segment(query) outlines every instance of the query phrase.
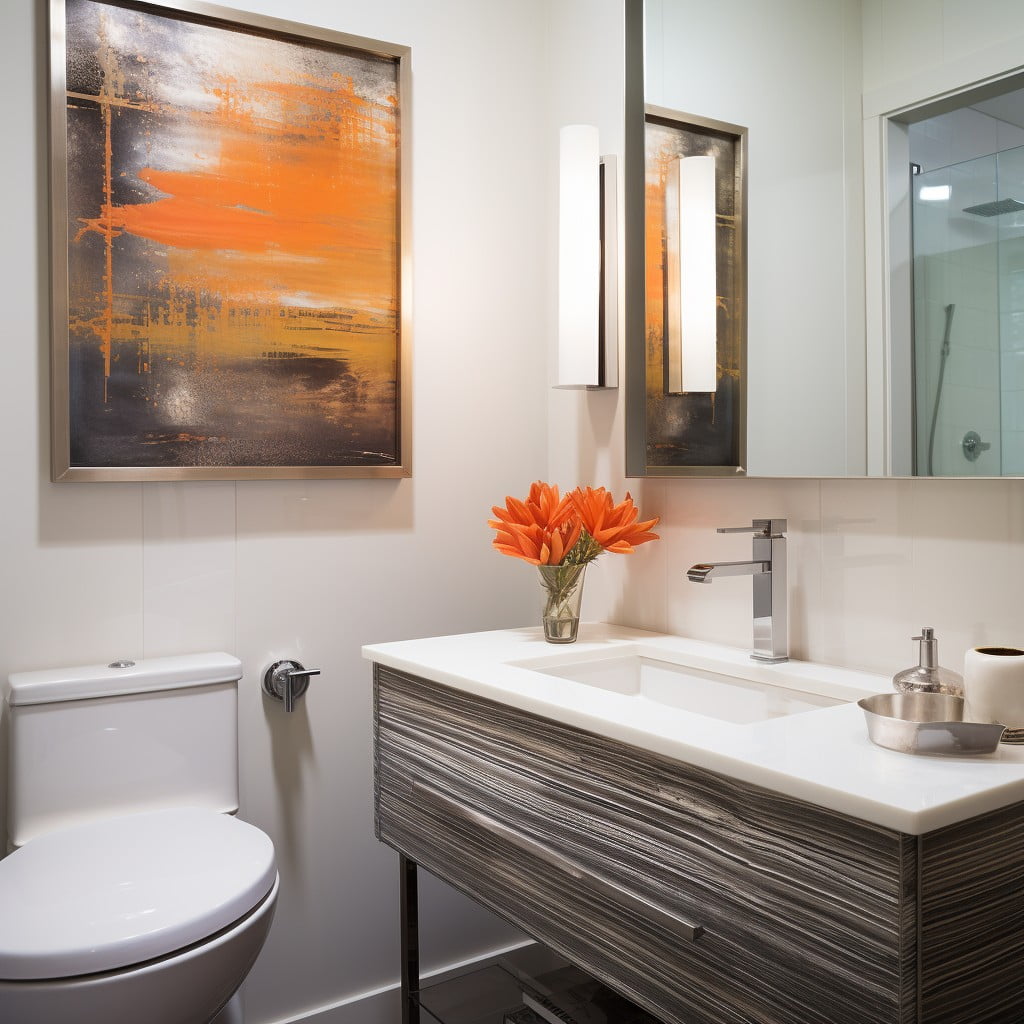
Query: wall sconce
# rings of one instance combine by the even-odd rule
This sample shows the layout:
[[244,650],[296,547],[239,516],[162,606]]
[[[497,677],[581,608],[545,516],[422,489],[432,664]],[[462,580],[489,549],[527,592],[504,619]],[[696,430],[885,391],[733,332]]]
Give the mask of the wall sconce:
[[717,290],[715,157],[705,155],[681,158],[673,161],[666,193],[667,208],[667,341],[668,363],[666,391],[671,394],[717,391]]
[[560,130],[558,352],[558,369],[556,387],[566,389],[617,387],[618,353],[618,326],[616,168],[614,156],[599,158],[598,128],[587,125],[568,125]]

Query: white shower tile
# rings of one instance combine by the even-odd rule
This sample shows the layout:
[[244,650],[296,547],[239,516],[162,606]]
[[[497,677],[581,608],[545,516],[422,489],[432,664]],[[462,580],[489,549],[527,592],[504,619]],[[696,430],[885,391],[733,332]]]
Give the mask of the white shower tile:
[[966,475],[976,475],[974,466],[963,458],[962,439],[968,429],[973,429],[961,421],[951,422],[947,416],[941,416],[936,427],[932,456],[932,470],[929,474],[926,469],[927,461],[922,464],[922,476],[944,477]]
[[1019,312],[1007,313],[1000,315],[1000,337],[1002,346],[1005,351],[1024,352],[1024,311]]
[[1024,146],[1024,128],[1000,119],[997,123],[997,145],[999,153]]
[[1024,391],[1024,350],[1006,350],[1001,355],[1001,383],[1004,393],[1019,391]]
[[[1024,271],[1024,238],[1018,237],[1010,237],[1002,241],[1000,247],[1000,261],[1001,273],[1005,275]],[[1021,199],[1024,201],[1024,194]]]
[[1010,476],[1024,476],[1024,431],[1010,431],[1004,430],[1002,437],[1001,475]]
[[958,311],[962,308],[984,311],[998,308],[998,277],[994,260],[996,249],[994,245],[986,245],[974,250],[961,250],[962,259],[959,265],[959,275],[951,281],[951,290],[950,301],[956,302]]
[[[948,212],[949,206],[948,202],[919,202],[914,203],[914,239],[915,251],[919,254],[932,255],[944,262],[949,262],[948,257],[950,249],[950,229]],[[941,176],[930,175],[928,184],[942,184]]]
[[[1000,362],[998,350],[990,347],[969,347],[958,344],[955,348],[951,344],[946,371],[948,375],[947,379],[956,382],[964,387],[987,391],[989,402],[998,394],[1000,382]],[[975,334],[970,340],[974,341],[981,336]]]
[[959,385],[956,381],[947,379],[944,385],[940,408],[940,422],[965,430],[991,431],[998,430],[1000,426],[999,393],[993,388],[978,388]]
[[1001,418],[1004,429],[1011,431],[1024,431],[1024,396],[1024,392],[1004,393]]
[[1004,272],[1000,284],[1000,311],[1004,313],[1024,312],[1024,268]]
[[1022,404],[1020,399],[1024,398],[1024,393],[1004,390],[1001,394],[1000,399],[1001,435],[1007,437],[1017,432],[1017,424],[1021,418],[1018,412],[1018,407]]

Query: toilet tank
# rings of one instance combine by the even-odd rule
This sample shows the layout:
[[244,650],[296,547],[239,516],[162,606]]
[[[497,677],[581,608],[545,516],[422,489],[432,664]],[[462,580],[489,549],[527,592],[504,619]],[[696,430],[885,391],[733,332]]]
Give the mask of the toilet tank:
[[9,721],[8,806],[7,811],[8,843],[15,848],[46,832],[100,818],[152,809],[191,806],[233,813],[238,806],[237,686],[242,673],[239,660],[225,653],[210,653],[11,674],[5,691]]

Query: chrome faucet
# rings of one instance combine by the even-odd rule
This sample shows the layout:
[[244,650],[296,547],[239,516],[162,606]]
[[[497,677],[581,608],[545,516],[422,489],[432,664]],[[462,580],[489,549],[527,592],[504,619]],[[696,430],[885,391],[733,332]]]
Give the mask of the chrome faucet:
[[766,662],[783,662],[788,660],[787,567],[786,541],[787,519],[755,519],[750,527],[718,528],[717,533],[753,533],[753,558],[749,561],[702,563],[692,566],[686,575],[691,582],[708,583],[719,577],[749,575],[753,576],[753,659]]

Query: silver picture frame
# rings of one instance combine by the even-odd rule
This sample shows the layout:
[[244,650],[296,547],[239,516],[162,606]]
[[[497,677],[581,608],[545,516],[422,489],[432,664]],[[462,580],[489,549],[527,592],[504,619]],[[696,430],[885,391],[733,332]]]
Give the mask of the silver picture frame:
[[[170,4],[121,0],[50,0],[51,352],[51,459],[53,481],[395,478],[411,476],[411,273],[410,48],[191,0]],[[196,67],[172,68],[166,52],[148,55],[137,46],[105,64],[75,36],[87,19],[110,16],[153,31],[153,40],[202,32],[228,52],[241,43],[279,49],[299,67],[278,91],[302,86],[305,63],[333,61],[356,69],[349,77],[330,75],[352,94],[349,105],[376,105],[387,175],[359,168],[384,216],[331,210],[330,229],[303,224],[301,209],[275,237],[273,228],[287,219],[227,195],[210,216],[234,223],[244,246],[260,216],[269,224],[259,259],[281,276],[280,292],[262,292],[248,310],[215,294],[233,275],[197,277],[193,293],[181,298],[191,252],[161,225],[133,235],[134,217],[156,221],[154,201],[166,198],[166,183],[193,154],[168,156],[163,171],[134,180],[140,148],[153,156],[152,130],[172,125],[162,151],[173,151],[175,105],[152,100],[169,66],[197,90]],[[383,302],[354,292],[338,300],[347,279],[331,262],[343,248],[338,237],[351,247],[344,266],[356,264],[362,246],[379,244],[373,287],[385,292]],[[342,186],[320,152],[310,166],[329,169],[293,196],[297,208]],[[376,73],[393,75],[394,95],[370,101],[360,91]],[[333,301],[301,291],[303,260],[319,265],[315,282]],[[245,263],[252,253],[237,254],[230,233],[218,267]],[[77,91],[67,72],[72,58],[74,76],[104,83],[94,94]],[[318,82],[312,103],[339,104],[336,91]],[[339,144],[339,177],[362,157]],[[123,24],[103,37],[104,58],[124,39]],[[298,252],[303,229],[319,240],[315,252]],[[111,141],[125,119],[128,114],[146,120]],[[190,337],[179,360],[173,351],[175,330]],[[91,209],[83,213],[82,194],[91,171]],[[201,382],[201,401],[188,389],[190,369]],[[183,223],[203,222],[192,199]],[[155,345],[169,370],[157,380]],[[255,130],[287,135],[263,124],[251,108]],[[235,105],[257,102],[241,87]],[[257,326],[243,330],[237,323],[250,314]],[[199,120],[210,96],[195,99]],[[84,238],[93,244],[91,254],[78,255]],[[180,300],[171,315],[166,310],[171,293]],[[139,282],[152,293],[134,295]],[[195,351],[203,351],[203,379]],[[382,223],[380,236],[365,237]]]

